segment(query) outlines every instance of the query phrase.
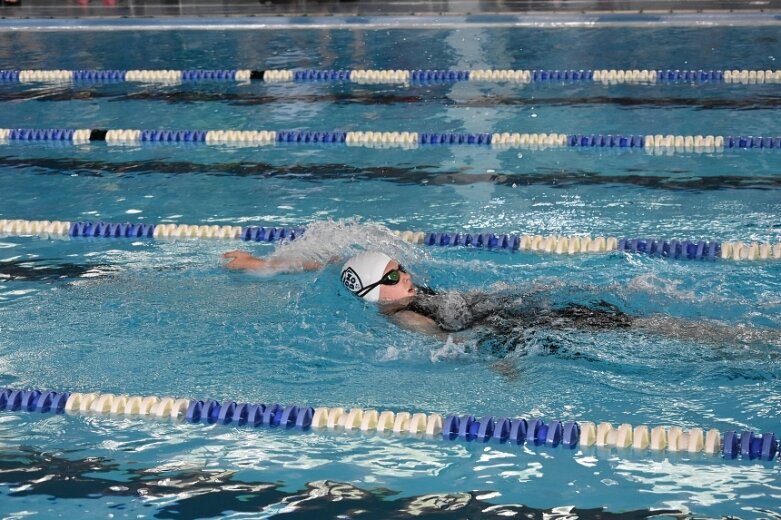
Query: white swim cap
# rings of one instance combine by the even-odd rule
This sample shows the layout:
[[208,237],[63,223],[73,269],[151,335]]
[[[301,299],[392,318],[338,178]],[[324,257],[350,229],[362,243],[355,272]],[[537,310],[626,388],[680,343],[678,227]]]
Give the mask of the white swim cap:
[[380,286],[378,285],[365,294],[360,294],[363,288],[371,285],[379,281],[383,276],[388,263],[392,260],[388,255],[378,252],[369,251],[360,253],[350,258],[343,266],[341,272],[341,280],[345,287],[352,292],[371,302],[375,302],[379,301]]

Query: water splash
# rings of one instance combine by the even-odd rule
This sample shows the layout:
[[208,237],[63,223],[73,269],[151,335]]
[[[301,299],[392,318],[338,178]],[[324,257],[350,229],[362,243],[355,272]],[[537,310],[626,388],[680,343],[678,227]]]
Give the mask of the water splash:
[[356,219],[334,221],[330,220],[315,222],[309,225],[305,234],[294,241],[288,241],[281,243],[269,257],[294,262],[316,261],[324,265],[329,263],[340,262],[361,251],[374,250],[383,252],[402,263],[418,263],[428,259],[429,255],[421,249],[395,236],[389,228],[377,223],[363,223]]
[[444,360],[458,359],[469,355],[469,353],[475,350],[475,340],[461,341],[453,338],[453,336],[448,336],[447,340],[440,346],[431,350],[430,353],[430,359],[432,363],[435,363]]

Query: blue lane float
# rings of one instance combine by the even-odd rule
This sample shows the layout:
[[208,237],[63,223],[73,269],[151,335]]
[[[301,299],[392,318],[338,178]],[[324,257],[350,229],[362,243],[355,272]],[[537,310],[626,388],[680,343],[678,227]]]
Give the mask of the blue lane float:
[[63,413],[67,401],[71,394],[68,392],[61,392],[30,390],[18,390],[5,388],[0,390],[0,411],[23,411],[45,413]]
[[492,134],[486,133],[479,134],[471,133],[452,133],[445,132],[441,133],[418,133],[418,144],[425,145],[492,145]]
[[278,228],[272,227],[270,228],[250,226],[243,229],[241,233],[241,239],[245,241],[267,242],[271,242],[283,240],[294,240],[305,232],[305,228]]
[[[126,71],[122,70],[74,70],[72,73],[72,79],[76,82],[101,82],[105,83],[122,82],[126,81]],[[0,77],[2,77],[1,72]]]
[[313,131],[276,131],[276,141],[280,143],[345,143],[347,138],[347,132],[337,131],[323,131],[319,132]]
[[442,83],[448,82],[448,83],[464,81],[470,81],[470,71],[466,70],[459,70],[455,71],[451,70],[422,70],[418,69],[410,71],[410,79],[412,82],[427,83],[435,82]]
[[[140,131],[140,141],[154,143],[206,143],[207,132],[200,130],[184,130],[178,131],[149,129]],[[109,130],[100,129],[99,133],[95,130],[91,130],[90,137],[90,142],[105,141]]]
[[311,427],[314,411],[312,407],[302,407],[293,405],[238,403],[233,401],[220,403],[214,400],[195,400],[190,402],[184,417],[185,421],[192,423],[201,423],[229,425],[248,425],[254,427],[262,426],[275,427],[281,427],[286,429],[295,428],[305,430]]
[[618,250],[622,251],[645,254],[650,256],[654,256],[677,259],[701,260],[721,258],[721,243],[713,241],[691,241],[665,240],[647,239],[643,238],[641,239],[620,239],[618,243]]
[[[339,82],[350,81],[351,77],[351,71],[347,70],[328,70],[302,69],[302,70],[293,70],[293,81],[298,82]],[[254,79],[261,78],[266,74],[262,71],[253,71],[255,74]]]
[[645,148],[645,138],[641,135],[615,135],[609,134],[605,135],[599,134],[585,135],[575,134],[567,135],[567,142],[570,147],[588,147],[611,148],[617,147],[620,148]]
[[71,223],[68,234],[72,237],[102,237],[125,238],[150,238],[154,237],[154,231],[156,226],[154,224],[132,223],[115,223],[83,221]]

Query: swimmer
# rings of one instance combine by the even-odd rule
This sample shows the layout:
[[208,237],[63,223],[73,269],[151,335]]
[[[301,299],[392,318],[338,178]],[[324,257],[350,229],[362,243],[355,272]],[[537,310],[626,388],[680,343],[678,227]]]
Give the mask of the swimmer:
[[[729,327],[714,322],[692,321],[658,314],[647,316],[628,314],[609,302],[600,301],[587,305],[572,303],[556,304],[533,293],[437,292],[424,285],[416,285],[410,273],[396,260],[382,252],[366,251],[350,257],[341,268],[341,282],[348,291],[367,302],[376,303],[380,312],[405,329],[447,339],[460,332],[475,329],[488,330],[488,334],[478,340],[478,347],[495,355],[514,351],[533,339],[551,353],[560,349],[557,340],[538,334],[543,331],[590,332],[618,330],[631,330],[669,337],[677,340],[724,344],[763,342],[781,347],[781,335],[778,331],[749,327]],[[325,263],[311,260],[295,261],[277,257],[257,258],[244,251],[232,251],[224,254],[227,268],[235,270],[287,272],[322,269]],[[339,263],[340,258],[332,257],[326,263]]]

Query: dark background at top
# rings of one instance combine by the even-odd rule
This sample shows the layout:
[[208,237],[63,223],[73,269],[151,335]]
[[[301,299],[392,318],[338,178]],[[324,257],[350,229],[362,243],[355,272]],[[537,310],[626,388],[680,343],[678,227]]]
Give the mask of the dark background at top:
[[512,1],[478,0],[433,1],[425,2],[393,0],[374,1],[368,0],[339,1],[281,0],[20,0],[18,4],[10,4],[8,0],[0,0],[0,18],[70,18],[93,17],[192,17],[310,15],[387,15],[433,14],[454,15],[500,13],[528,13],[631,12],[691,13],[696,12],[741,12],[752,13],[781,11],[781,0],[689,0],[685,1],[667,0],[518,0]]

